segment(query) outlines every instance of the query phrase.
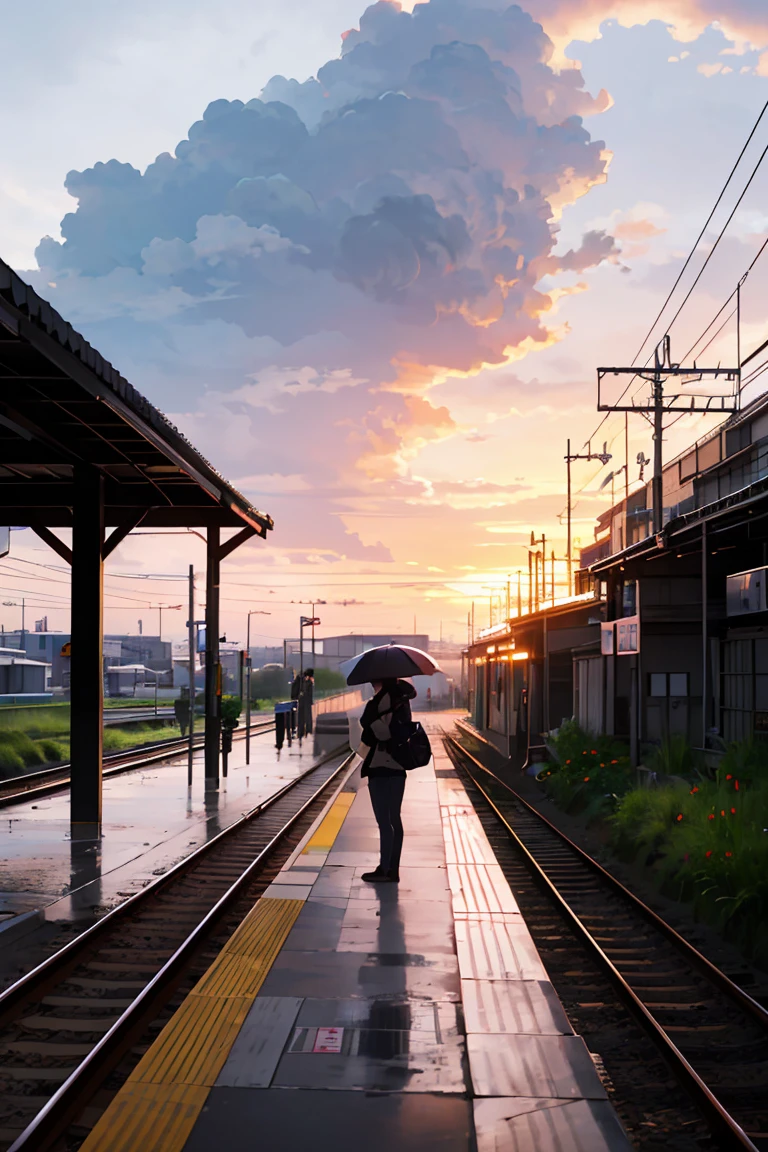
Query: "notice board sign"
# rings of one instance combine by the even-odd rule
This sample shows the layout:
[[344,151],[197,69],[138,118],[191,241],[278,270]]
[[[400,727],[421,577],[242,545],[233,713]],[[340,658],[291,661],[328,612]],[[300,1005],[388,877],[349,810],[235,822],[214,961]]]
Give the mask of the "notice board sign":
[[615,625],[616,629],[616,655],[622,655],[639,654],[640,632],[638,615],[617,620]]

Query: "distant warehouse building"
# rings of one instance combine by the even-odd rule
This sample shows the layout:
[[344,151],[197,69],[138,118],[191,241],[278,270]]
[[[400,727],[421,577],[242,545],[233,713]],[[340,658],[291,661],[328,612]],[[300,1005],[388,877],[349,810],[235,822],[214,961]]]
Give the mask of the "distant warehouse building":
[[49,687],[51,664],[27,658],[19,649],[2,647],[0,651],[0,704],[16,704],[45,702],[53,698]]

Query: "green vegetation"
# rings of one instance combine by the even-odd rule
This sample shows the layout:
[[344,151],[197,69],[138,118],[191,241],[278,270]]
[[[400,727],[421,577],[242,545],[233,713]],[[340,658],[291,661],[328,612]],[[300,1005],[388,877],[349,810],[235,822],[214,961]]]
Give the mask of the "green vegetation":
[[233,695],[226,695],[222,697],[221,708],[221,712],[222,722],[225,727],[235,728],[239,722],[243,704],[241,698]]
[[25,732],[12,729],[0,729],[0,772],[4,776],[11,776],[22,772],[28,767],[39,766],[45,762],[45,757],[41,749]]
[[582,730],[574,720],[564,722],[556,733],[552,734],[549,745],[556,759],[539,776],[547,792],[558,805],[568,811],[585,813],[588,820],[609,813],[614,809],[617,799],[632,787],[634,779],[625,745],[609,736],[594,736]]
[[694,752],[682,737],[672,736],[650,751],[645,762],[661,782],[638,788],[623,744],[607,736],[591,736],[570,720],[551,736],[550,747],[555,759],[538,777],[549,795],[562,809],[582,815],[588,823],[598,818],[608,830],[608,845],[618,858],[644,868],[650,881],[667,896],[690,904],[696,918],[715,927],[755,962],[768,966],[768,745],[758,740],[729,745],[715,771],[697,768]]
[[[104,729],[103,746],[105,753],[122,751],[158,740],[172,739],[181,737],[180,727],[176,726],[160,722],[149,722],[124,728],[115,725]],[[200,720],[196,718],[195,727],[195,734],[202,734],[204,727]]]
[[620,802],[610,821],[615,852],[625,859],[633,859],[651,868],[654,880],[665,894],[691,903],[696,917],[716,927],[753,959],[768,965],[768,757],[768,748],[756,740],[729,746],[712,778],[696,775],[688,782],[628,794]]
[[342,673],[331,669],[319,668],[315,670],[314,678],[315,682],[315,697],[332,694],[343,690],[347,688],[346,679]]
[[0,707],[0,730],[15,730],[23,732],[35,740],[47,737],[55,739],[62,737],[68,739],[70,724],[70,703],[63,703]]
[[[114,697],[108,697],[104,699],[104,709],[110,709],[131,708],[154,707],[155,702],[153,694],[152,698]],[[158,701],[158,706],[169,706],[173,704],[173,700],[167,699],[161,697]]]
[[[0,779],[6,779],[44,766],[68,760],[70,753],[70,708],[68,703],[0,708]],[[180,729],[161,718],[136,723],[128,721],[124,727],[111,725],[104,729],[103,745],[105,753],[121,751],[157,740],[180,737]],[[196,717],[195,730],[200,733],[203,729],[202,717]]]

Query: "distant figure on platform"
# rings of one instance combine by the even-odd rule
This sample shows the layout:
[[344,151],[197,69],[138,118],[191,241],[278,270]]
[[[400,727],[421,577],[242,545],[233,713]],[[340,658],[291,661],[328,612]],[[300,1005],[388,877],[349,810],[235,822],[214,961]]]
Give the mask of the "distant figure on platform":
[[184,737],[189,726],[190,718],[190,711],[189,690],[182,687],[180,696],[175,699],[174,704],[174,713],[177,725],[179,726],[182,738]]
[[313,718],[312,713],[314,694],[314,669],[309,667],[304,673],[299,708],[299,729],[301,738],[307,734],[311,734],[313,730]]
[[380,863],[374,871],[362,875],[363,880],[369,882],[398,882],[403,836],[401,810],[407,773],[388,751],[388,744],[397,725],[411,724],[410,700],[416,696],[416,690],[405,680],[373,681],[375,696],[367,702],[361,719],[363,744],[366,748],[361,774],[368,779],[368,788],[380,835]]
[[291,685],[291,700],[294,701],[296,706],[290,715],[290,721],[291,735],[296,733],[298,715],[301,705],[302,683],[302,679],[299,675],[295,675]]

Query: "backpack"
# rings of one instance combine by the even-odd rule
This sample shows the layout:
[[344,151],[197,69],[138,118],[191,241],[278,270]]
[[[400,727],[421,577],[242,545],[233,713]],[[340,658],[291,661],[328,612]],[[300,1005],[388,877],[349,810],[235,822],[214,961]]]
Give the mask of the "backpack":
[[398,711],[396,707],[390,729],[391,733],[388,749],[394,760],[405,770],[411,770],[428,764],[432,756],[431,746],[427,735],[420,722],[410,721],[398,717]]

